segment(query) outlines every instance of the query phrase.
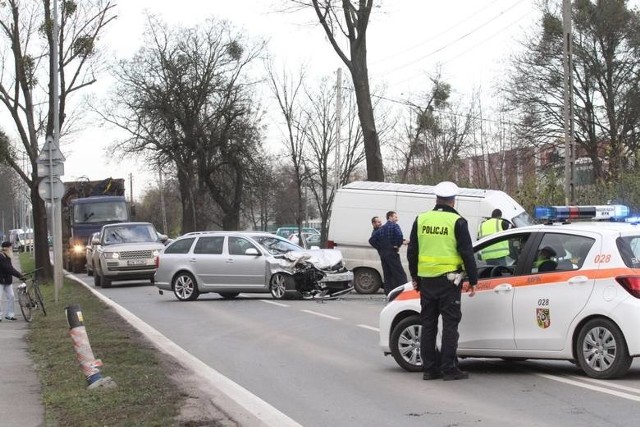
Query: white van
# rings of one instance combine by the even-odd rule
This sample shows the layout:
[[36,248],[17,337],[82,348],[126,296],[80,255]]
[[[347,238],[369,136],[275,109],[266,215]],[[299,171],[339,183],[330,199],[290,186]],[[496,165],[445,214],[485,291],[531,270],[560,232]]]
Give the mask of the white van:
[[[378,216],[384,224],[387,211],[396,211],[399,217],[399,223],[405,239],[409,239],[412,225],[418,214],[434,208],[436,198],[433,192],[434,186],[363,181],[357,181],[346,185],[338,190],[332,207],[328,236],[328,248],[338,248],[342,253],[346,267],[354,272],[354,286],[357,292],[366,294],[377,292],[382,285],[382,269],[377,251],[367,244],[372,232],[371,217]],[[475,241],[479,224],[485,219],[491,216],[492,211],[497,208],[502,210],[502,217],[517,227],[535,224],[534,220],[517,202],[504,192],[495,190],[471,189],[461,188],[456,198],[455,209],[468,221],[471,238]],[[406,256],[406,244],[400,250],[401,259],[409,278]]]

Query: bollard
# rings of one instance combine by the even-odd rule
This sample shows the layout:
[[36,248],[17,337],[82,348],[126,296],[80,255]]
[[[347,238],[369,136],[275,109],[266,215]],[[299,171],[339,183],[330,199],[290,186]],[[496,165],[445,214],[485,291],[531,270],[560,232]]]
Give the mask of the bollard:
[[83,321],[82,313],[79,305],[71,305],[64,308],[70,329],[70,335],[72,339],[77,359],[85,376],[88,383],[88,389],[94,389],[99,387],[108,388],[116,387],[116,383],[109,377],[102,377],[98,367],[102,366],[102,362],[94,357],[89,341]]

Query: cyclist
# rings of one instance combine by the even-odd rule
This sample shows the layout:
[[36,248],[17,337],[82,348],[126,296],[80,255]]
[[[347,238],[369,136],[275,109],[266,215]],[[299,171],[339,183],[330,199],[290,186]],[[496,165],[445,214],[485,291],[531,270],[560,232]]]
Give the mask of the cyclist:
[[[24,276],[14,268],[11,261],[12,253],[12,243],[5,241],[1,243],[0,260],[0,322],[3,317],[3,313],[7,315],[4,317],[6,320],[15,321],[14,302],[15,298],[12,283],[14,276],[24,281]],[[6,305],[6,314],[3,309],[2,300],[3,295],[6,295],[7,302]]]

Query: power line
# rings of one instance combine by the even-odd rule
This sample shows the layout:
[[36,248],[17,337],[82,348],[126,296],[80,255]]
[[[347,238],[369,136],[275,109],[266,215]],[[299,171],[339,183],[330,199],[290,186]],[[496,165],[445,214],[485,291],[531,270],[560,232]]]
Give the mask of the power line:
[[390,55],[372,62],[372,65],[394,58],[423,46],[428,43],[430,43],[460,26],[476,16],[495,3],[500,0],[494,0],[486,6],[480,8],[470,15],[465,19],[450,27],[446,30],[437,34],[430,38],[401,51],[398,51]]
[[412,61],[396,67],[391,69],[384,72],[384,74],[389,74],[407,67],[423,60],[433,55],[446,49],[464,39],[470,35],[483,28],[492,22],[499,18],[507,12],[514,8],[522,2],[520,0],[508,8],[502,11],[497,15],[488,20],[466,33],[451,42],[416,59]]
[[[532,12],[528,12],[511,22],[489,36],[453,57],[439,64],[443,65],[451,62],[463,55],[474,49],[500,34],[504,31],[508,29],[514,24],[520,21],[529,16]],[[393,87],[403,83],[405,83],[421,76],[425,73],[419,73],[407,78],[388,85],[388,87]]]

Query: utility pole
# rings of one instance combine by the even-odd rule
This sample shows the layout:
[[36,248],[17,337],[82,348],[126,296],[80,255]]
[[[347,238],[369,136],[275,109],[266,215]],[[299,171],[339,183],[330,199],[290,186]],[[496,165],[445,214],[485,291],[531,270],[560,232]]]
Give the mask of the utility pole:
[[163,234],[167,235],[167,222],[166,209],[164,195],[164,190],[162,174],[162,170],[159,164],[158,166],[159,178],[159,188],[160,198],[161,210],[163,229]]
[[337,70],[336,97],[336,134],[335,167],[335,185],[336,191],[340,185],[340,154],[341,132],[341,120],[342,98],[342,72],[340,67]]
[[575,205],[575,153],[574,130],[573,86],[572,72],[573,68],[572,59],[572,36],[571,13],[571,0],[563,0],[563,7],[562,11],[563,23],[563,40],[564,54],[563,58],[564,72],[564,123],[565,145],[565,200],[567,205]]

